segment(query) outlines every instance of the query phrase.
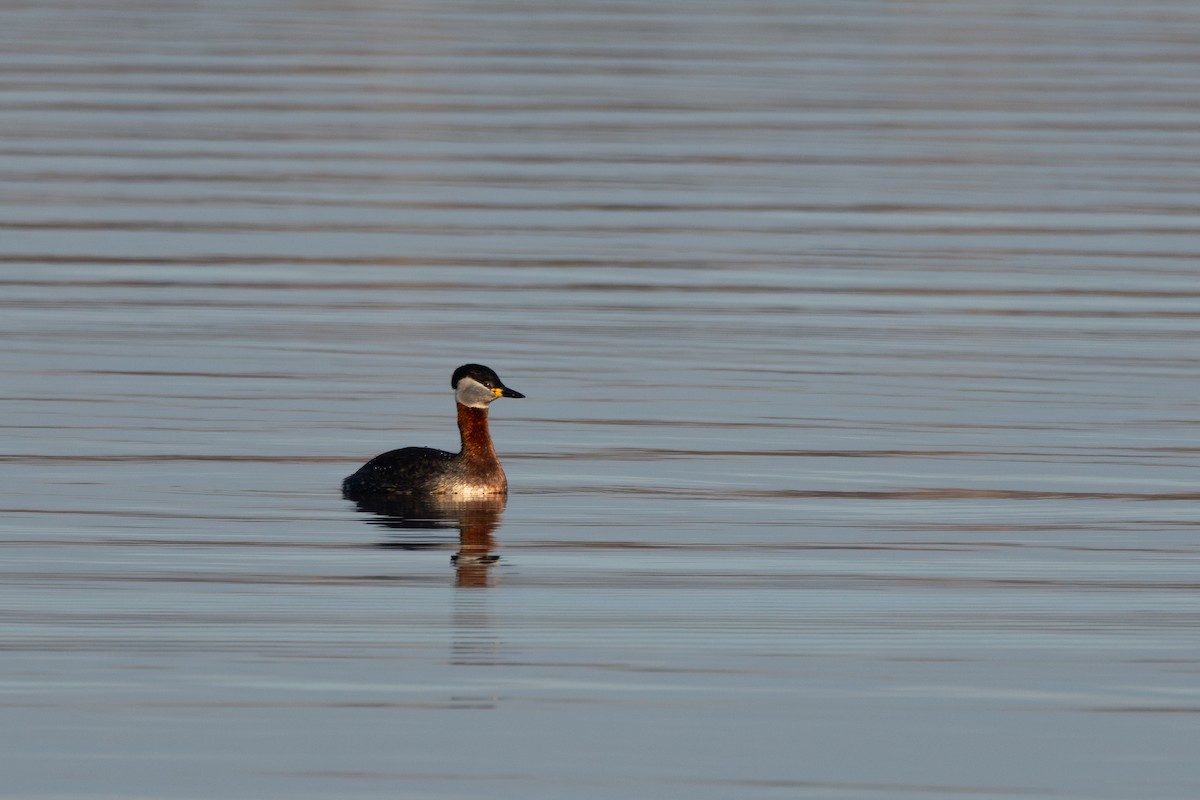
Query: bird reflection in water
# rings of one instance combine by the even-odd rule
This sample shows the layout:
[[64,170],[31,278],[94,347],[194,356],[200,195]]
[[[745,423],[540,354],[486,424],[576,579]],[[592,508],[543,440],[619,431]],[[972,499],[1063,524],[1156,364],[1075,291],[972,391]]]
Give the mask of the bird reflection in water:
[[432,531],[448,531],[458,527],[459,550],[452,558],[456,573],[456,587],[487,587],[495,581],[490,571],[500,556],[493,554],[495,533],[506,504],[506,495],[500,494],[468,498],[441,495],[401,496],[382,501],[361,501],[357,503],[359,510],[378,515],[372,524],[387,528],[393,532],[387,541],[379,543],[380,547],[399,549],[424,549],[447,546],[446,537],[428,534]]

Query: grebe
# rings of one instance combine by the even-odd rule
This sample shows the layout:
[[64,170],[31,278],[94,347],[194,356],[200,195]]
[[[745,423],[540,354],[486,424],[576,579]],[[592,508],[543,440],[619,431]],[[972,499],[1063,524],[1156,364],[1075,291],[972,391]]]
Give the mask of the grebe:
[[455,394],[462,449],[456,454],[426,447],[410,447],[394,450],[375,457],[342,483],[343,496],[359,503],[385,500],[392,497],[431,494],[465,496],[500,495],[507,493],[507,480],[492,443],[487,424],[489,404],[499,397],[524,398],[522,394],[505,386],[493,369],[477,364],[465,364],[454,371],[451,381]]

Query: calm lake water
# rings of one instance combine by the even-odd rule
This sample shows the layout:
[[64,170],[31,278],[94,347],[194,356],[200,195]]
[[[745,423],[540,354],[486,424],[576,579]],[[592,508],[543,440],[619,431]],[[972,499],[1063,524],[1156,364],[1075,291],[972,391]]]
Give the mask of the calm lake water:
[[[72,3],[7,4],[0,32],[0,426],[0,796],[15,798],[910,798],[953,797],[1194,799],[1200,792],[1200,11],[1192,0],[1025,2],[332,2]],[[491,424],[513,491],[506,502],[414,509],[390,518],[359,512],[339,496],[339,480],[373,455],[400,445],[456,446],[450,371],[468,360],[488,364],[528,399],[497,402]]]

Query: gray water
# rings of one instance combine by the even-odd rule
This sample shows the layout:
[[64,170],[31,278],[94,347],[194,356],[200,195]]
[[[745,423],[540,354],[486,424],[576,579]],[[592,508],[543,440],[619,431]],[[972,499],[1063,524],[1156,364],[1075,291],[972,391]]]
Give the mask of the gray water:
[[[1200,441],[1200,7],[1193,2],[478,2],[62,2],[4,5],[0,35],[0,425],[0,796],[16,798],[927,798],[1194,798],[1200,795]],[[449,373],[468,360],[488,364],[528,399],[497,402],[491,426],[513,490],[506,502],[418,509],[390,519],[358,511],[338,495],[339,480],[377,452],[405,445],[456,446]]]

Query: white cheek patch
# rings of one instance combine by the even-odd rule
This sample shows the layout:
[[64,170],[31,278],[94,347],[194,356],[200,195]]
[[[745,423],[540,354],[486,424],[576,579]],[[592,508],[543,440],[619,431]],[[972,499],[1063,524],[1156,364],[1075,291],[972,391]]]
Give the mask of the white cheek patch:
[[459,380],[456,391],[456,402],[468,407],[479,408],[487,408],[490,403],[497,398],[491,390],[472,378],[464,377]]

